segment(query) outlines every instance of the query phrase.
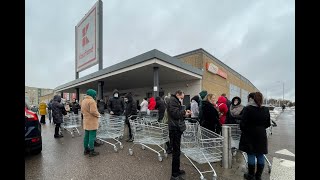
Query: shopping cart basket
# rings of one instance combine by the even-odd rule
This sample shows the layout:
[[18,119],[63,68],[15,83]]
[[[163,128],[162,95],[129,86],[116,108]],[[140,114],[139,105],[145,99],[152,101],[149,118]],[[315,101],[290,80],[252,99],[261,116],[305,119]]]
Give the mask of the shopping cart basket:
[[[186,120],[186,129],[183,134],[181,140],[181,151],[199,173],[200,175],[200,179],[204,179],[203,173],[213,172],[213,179],[215,180],[217,178],[217,174],[211,164],[212,163],[217,162],[222,160],[223,137],[205,128],[200,126],[198,122],[194,123],[188,122]],[[207,171],[200,171],[193,161],[197,162],[198,164],[202,164],[206,163],[210,166],[211,170]]]
[[[125,116],[114,116],[107,114],[103,115],[99,118],[99,127],[97,131],[97,140],[101,141],[100,142],[109,144],[113,146],[115,152],[118,152],[118,147],[115,145],[119,144],[120,149],[123,149],[123,145],[122,144],[119,140],[121,140],[123,136],[124,132],[124,126]],[[116,141],[115,143],[111,143],[111,142],[106,140],[113,139],[111,140]]]
[[80,114],[68,113],[67,115],[63,116],[63,123],[61,123],[61,127],[63,130],[67,130],[71,135],[73,139],[74,136],[74,133],[77,132],[79,136],[81,136],[81,132],[80,134],[78,127],[81,127],[81,116]]
[[[163,123],[155,122],[147,122],[142,118],[130,116],[129,119],[130,124],[132,131],[133,137],[134,139],[133,144],[129,149],[129,154],[133,156],[133,149],[134,145],[138,144],[141,145],[142,149],[148,148],[150,150],[158,154],[158,159],[160,162],[164,159],[163,158],[159,152],[163,151],[165,157],[167,158],[167,154],[165,149],[161,146],[165,144],[165,143],[169,141],[169,136],[168,125]],[[158,151],[154,149],[147,145],[154,145],[160,148]]]

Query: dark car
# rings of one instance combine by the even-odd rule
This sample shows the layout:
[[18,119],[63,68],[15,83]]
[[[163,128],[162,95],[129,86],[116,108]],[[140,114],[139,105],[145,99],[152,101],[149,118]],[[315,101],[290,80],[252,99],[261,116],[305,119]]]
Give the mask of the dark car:
[[42,145],[41,126],[38,117],[38,115],[30,110],[29,109],[28,105],[26,103],[25,108],[25,151],[34,154],[39,154],[42,150]]

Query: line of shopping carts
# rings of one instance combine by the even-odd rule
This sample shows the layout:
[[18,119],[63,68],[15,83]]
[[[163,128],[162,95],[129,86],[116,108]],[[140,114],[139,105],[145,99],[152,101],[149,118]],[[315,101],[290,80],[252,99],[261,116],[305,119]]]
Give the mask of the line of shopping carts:
[[[234,156],[236,155],[239,148],[239,144],[241,135],[240,125],[238,124],[224,124],[224,126],[227,126],[231,128],[231,147],[232,155]],[[265,154],[264,156],[266,163],[267,161],[268,167],[268,173],[272,173],[271,172],[272,165],[266,156]],[[248,169],[248,161],[247,154],[245,152],[241,152],[246,164],[246,168]],[[272,132],[272,131],[269,129],[273,127],[270,127],[266,129],[266,132],[268,139]]]

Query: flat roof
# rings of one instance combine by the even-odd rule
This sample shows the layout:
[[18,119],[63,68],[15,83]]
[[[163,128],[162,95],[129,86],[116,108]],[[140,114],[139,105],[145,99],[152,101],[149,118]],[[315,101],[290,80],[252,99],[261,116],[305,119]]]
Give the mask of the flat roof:
[[174,56],[176,58],[186,56],[193,54],[199,53],[199,52],[203,53],[208,56],[212,59],[217,63],[223,67],[236,76],[237,76],[243,81],[249,82],[247,83],[249,84],[257,89],[249,80],[240,74],[236,71],[231,68],[227,65],[211,54],[205,50],[201,48],[194,50],[184,53]]
[[152,50],[134,57],[116,64],[98,71],[72,81],[59,86],[54,89],[54,91],[58,91],[60,89],[77,84],[106,74],[137,64],[147,61],[154,58],[158,59],[178,67],[183,69],[201,76],[203,75],[203,70],[197,68],[192,66],[192,65],[185,63],[178,59],[174,57],[172,57],[156,49]]

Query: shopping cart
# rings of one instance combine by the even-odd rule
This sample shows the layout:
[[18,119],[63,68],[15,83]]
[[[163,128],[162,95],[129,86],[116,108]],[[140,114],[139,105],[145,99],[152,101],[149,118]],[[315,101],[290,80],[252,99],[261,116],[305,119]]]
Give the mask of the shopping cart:
[[[99,118],[99,127],[97,131],[97,136],[96,136],[98,141],[112,145],[114,147],[114,151],[117,152],[118,152],[118,147],[115,145],[119,144],[120,149],[123,149],[123,145],[122,144],[119,140],[121,140],[123,136],[124,132],[124,126],[125,116],[115,116],[107,114],[103,115]],[[116,141],[116,143],[112,143],[108,141],[107,140],[107,139],[111,139],[114,141]]]
[[[240,139],[241,135],[240,125],[238,124],[225,124],[222,126],[227,126],[231,127],[231,145],[232,155],[235,156],[238,150],[239,146]],[[272,166],[270,162],[266,156],[265,154],[264,157],[266,161],[268,164],[268,172],[271,173],[271,170]],[[242,156],[244,157],[246,163],[246,167],[248,170],[248,163],[247,154],[244,152],[242,152]],[[267,138],[268,136],[269,138],[270,134],[270,127],[266,129]]]
[[[215,180],[217,178],[217,174],[211,164],[211,163],[218,162],[222,160],[223,137],[205,128],[200,126],[198,122],[194,123],[188,122],[186,120],[186,129],[183,134],[181,140],[181,151],[199,173],[200,175],[200,179],[204,179],[203,173],[213,172],[213,179]],[[207,171],[200,171],[193,161],[197,162],[198,164],[202,164],[206,163],[210,166],[211,170]]]
[[150,114],[145,114],[142,116],[140,117],[145,121],[143,122],[150,123],[158,122],[158,116],[159,118],[158,110],[152,110],[148,113]]
[[[163,151],[165,159],[166,157],[167,159],[167,154],[165,149],[161,146],[165,144],[165,143],[169,141],[169,136],[168,125],[163,123],[155,122],[151,122],[145,121],[145,119],[144,118],[140,118],[136,116],[132,116],[128,118],[130,119],[129,120],[132,131],[133,137],[134,139],[133,144],[129,149],[129,154],[133,156],[133,147],[137,144],[141,145],[142,149],[148,148],[150,150],[158,154],[158,159],[160,162],[164,159],[163,158],[160,153],[161,152]],[[160,148],[160,150],[156,150],[147,145],[152,145],[156,146]]]
[[78,127],[81,127],[81,116],[80,114],[68,113],[67,115],[63,116],[63,123],[61,123],[61,127],[62,129],[68,131],[71,135],[73,139],[74,137],[74,133],[77,132],[79,136],[81,136],[81,132],[80,134]]

